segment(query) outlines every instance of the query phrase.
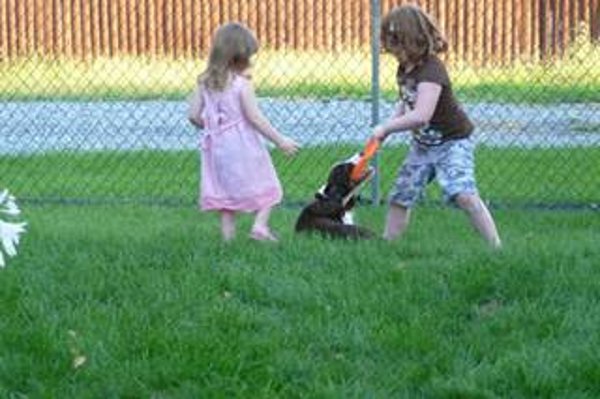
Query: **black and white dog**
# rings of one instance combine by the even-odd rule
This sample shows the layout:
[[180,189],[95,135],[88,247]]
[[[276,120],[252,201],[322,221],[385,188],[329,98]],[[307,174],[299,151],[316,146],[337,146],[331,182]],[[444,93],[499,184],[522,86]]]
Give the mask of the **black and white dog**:
[[334,165],[330,171],[326,184],[316,193],[313,201],[303,208],[297,220],[295,228],[296,232],[317,232],[327,237],[334,238],[359,239],[370,239],[375,237],[375,233],[364,227],[353,225],[351,211],[356,204],[358,192],[363,184],[372,177],[373,169],[368,167],[358,181],[354,182],[351,178],[351,174],[356,164],[356,156],[341,163]]

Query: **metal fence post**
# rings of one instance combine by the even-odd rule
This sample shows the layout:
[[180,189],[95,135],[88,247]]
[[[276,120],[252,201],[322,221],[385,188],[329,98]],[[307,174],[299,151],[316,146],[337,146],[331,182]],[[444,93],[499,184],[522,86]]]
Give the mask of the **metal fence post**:
[[[371,126],[374,127],[379,123],[380,117],[380,95],[379,72],[380,42],[379,38],[380,24],[380,0],[371,0],[371,58],[372,62],[371,67]],[[372,191],[371,194],[372,203],[378,205],[380,201],[380,184],[379,161],[379,154],[376,154],[373,160],[374,171],[374,175],[372,179],[371,186]]]

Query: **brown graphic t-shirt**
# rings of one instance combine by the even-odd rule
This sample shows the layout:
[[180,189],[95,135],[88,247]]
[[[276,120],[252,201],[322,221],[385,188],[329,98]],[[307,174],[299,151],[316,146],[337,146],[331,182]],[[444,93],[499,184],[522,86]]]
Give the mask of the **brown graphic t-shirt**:
[[399,67],[397,74],[397,80],[400,90],[400,97],[407,109],[413,109],[416,103],[417,91],[417,85],[422,82],[436,83],[442,86],[441,93],[433,115],[428,126],[413,130],[413,136],[418,142],[428,145],[438,145],[448,140],[468,137],[472,133],[474,126],[454,96],[447,71],[441,60],[436,55],[430,55],[414,68],[406,73]]

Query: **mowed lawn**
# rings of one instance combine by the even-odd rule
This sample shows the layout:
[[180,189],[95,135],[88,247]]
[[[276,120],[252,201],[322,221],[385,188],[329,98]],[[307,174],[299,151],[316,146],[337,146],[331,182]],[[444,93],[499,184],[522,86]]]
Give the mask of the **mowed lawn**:
[[[240,218],[238,239],[226,245],[219,240],[217,216],[196,212],[198,154],[194,152],[111,152],[0,156],[1,187],[8,187],[20,200],[28,227],[18,254],[0,274],[0,398],[19,398],[600,398],[599,336],[600,219],[599,148],[502,149],[480,147],[477,152],[477,177],[484,199],[491,201],[505,247],[493,252],[472,231],[464,215],[458,210],[427,205],[418,208],[406,237],[397,243],[332,241],[292,233],[300,207],[323,182],[330,165],[360,150],[357,146],[307,147],[291,161],[275,153],[274,159],[286,193],[286,204],[273,214],[273,226],[283,239],[277,244],[251,242],[247,237],[251,217]],[[88,62],[30,59],[0,64],[0,97],[4,100],[182,99],[187,95],[203,65],[197,60],[100,59]],[[455,66],[451,71],[461,100],[525,103],[599,102],[596,47],[585,45],[560,62],[476,70]],[[370,91],[370,60],[366,54],[276,54],[266,51],[257,61],[256,83],[262,96],[365,98]],[[406,147],[385,147],[381,154],[381,195],[384,199]],[[381,232],[386,207],[362,205],[357,212],[357,222]],[[382,94],[387,100],[395,97],[393,61],[382,59]],[[435,202],[440,193],[434,186],[428,193]]]
[[[0,156],[0,174],[3,186],[7,187],[19,197],[39,201],[103,203],[128,202],[157,204],[161,203],[193,205],[198,197],[199,156],[196,151],[126,151],[120,152],[54,152],[43,154]],[[478,185],[483,197],[493,203],[510,206],[537,205],[549,207],[576,206],[591,208],[600,204],[600,187],[597,176],[600,176],[600,147],[549,148],[545,149],[499,148],[479,146],[476,152],[476,169]],[[305,146],[294,159],[283,156],[280,151],[272,151],[274,162],[285,192],[286,204],[306,203],[326,180],[328,172],[333,164],[348,158],[363,149],[359,146],[340,144],[321,146]],[[402,145],[385,145],[379,152],[380,180],[380,197],[384,201],[393,183],[398,168],[407,152],[407,147]],[[439,201],[439,191],[434,183],[428,193],[428,200]],[[364,199],[372,199],[372,187],[366,186],[362,194]]]
[[[246,398],[365,397],[499,398],[562,397],[593,398],[600,396],[598,358],[600,227],[600,216],[597,212],[494,210],[505,245],[503,251],[490,251],[470,228],[463,214],[454,209],[426,206],[418,208],[407,235],[400,242],[348,242],[294,235],[291,228],[300,209],[286,205],[273,214],[273,226],[283,239],[277,244],[251,242],[246,235],[252,219],[242,216],[237,240],[227,245],[220,243],[217,218],[188,207],[39,205],[24,202],[23,215],[29,224],[18,254],[0,274],[0,396],[10,398],[182,398],[231,397]],[[379,232],[383,226],[385,207],[361,206],[357,214],[358,222]]]
[[[0,99],[16,101],[49,100],[174,99],[180,100],[188,96],[195,84],[197,77],[206,67],[206,58],[124,57],[100,58],[85,60],[62,58],[53,59],[29,57],[0,61]],[[455,87],[461,101],[470,102],[532,103],[585,102],[591,103],[600,101],[600,77],[597,66],[600,46],[589,41],[584,33],[559,59],[540,61],[536,58],[529,60],[516,60],[507,66],[493,65],[478,68],[456,59],[451,53],[445,58]],[[371,96],[372,59],[370,49],[331,52],[299,51],[278,51],[265,48],[255,57],[253,74],[258,93],[262,96],[271,97],[367,99]],[[382,54],[379,65],[381,95],[389,100],[397,99],[396,74],[397,64],[392,56]]]

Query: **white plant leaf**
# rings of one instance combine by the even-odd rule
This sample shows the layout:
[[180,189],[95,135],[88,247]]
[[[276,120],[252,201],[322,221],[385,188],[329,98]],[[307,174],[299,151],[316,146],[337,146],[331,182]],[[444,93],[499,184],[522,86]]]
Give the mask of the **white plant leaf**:
[[20,214],[20,210],[16,204],[15,199],[11,200],[9,199],[4,206],[0,211],[4,213],[12,216],[16,216]]
[[9,194],[7,189],[4,189],[0,194],[0,204],[3,204],[6,199],[7,198]]
[[19,242],[19,237],[25,230],[26,223],[16,223],[6,222],[0,221],[0,238],[4,251],[8,256],[12,256],[16,255],[16,247]]
[[[4,268],[6,265],[5,255],[9,257],[14,257],[17,253],[17,249],[20,239],[20,235],[26,231],[26,222],[17,222],[13,220],[9,221],[0,220],[0,268]],[[21,212],[17,205],[15,196],[11,195],[7,189],[0,192],[0,215],[3,214],[13,217],[18,216]]]

